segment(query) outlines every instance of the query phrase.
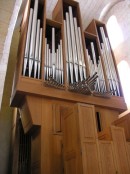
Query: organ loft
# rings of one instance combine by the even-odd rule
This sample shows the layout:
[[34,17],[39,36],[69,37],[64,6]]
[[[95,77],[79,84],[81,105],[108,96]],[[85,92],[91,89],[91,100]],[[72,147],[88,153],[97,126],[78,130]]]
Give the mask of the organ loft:
[[20,29],[20,35],[17,56],[17,62],[15,70],[11,101],[11,107],[17,107],[14,114],[13,139],[14,137],[13,146],[12,173],[15,174],[99,174],[129,174],[130,168],[130,128],[128,125],[130,121],[129,114],[125,115],[121,114],[126,110],[126,106],[123,95],[114,55],[109,40],[105,24],[100,21],[93,19],[87,28],[83,30],[82,25],[82,21],[78,2],[71,0],[58,0],[52,14],[53,18],[52,20],[46,18],[46,0],[27,0],[24,6],[23,14]]

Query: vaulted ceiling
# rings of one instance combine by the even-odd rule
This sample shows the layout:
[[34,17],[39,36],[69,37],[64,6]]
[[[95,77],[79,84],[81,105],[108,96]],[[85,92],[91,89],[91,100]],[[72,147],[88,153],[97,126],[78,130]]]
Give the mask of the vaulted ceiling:
[[[83,26],[85,29],[89,23],[90,23],[93,18],[100,19],[102,19],[106,13],[110,10],[110,8],[116,4],[117,3],[121,1],[124,1],[122,0],[76,0],[78,3],[79,1],[81,13]],[[52,10],[53,10],[57,2],[57,0],[47,0],[47,17],[50,18],[51,18],[52,14]]]

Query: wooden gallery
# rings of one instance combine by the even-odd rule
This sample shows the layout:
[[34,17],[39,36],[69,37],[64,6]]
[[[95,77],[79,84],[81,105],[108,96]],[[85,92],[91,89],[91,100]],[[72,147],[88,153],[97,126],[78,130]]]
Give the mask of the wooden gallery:
[[46,0],[27,0],[23,12],[23,16],[20,28],[20,33],[19,44],[17,54],[17,61],[14,78],[11,100],[11,107],[16,107],[15,118],[13,130],[13,136],[14,140],[13,145],[13,158],[12,173],[15,174],[130,174],[130,126],[127,125],[130,123],[130,116],[120,114],[127,109],[124,99],[114,56],[109,40],[105,24],[97,20],[93,19],[87,28],[83,30],[79,5],[78,2],[71,0],[58,0],[52,15],[52,20],[46,18]]

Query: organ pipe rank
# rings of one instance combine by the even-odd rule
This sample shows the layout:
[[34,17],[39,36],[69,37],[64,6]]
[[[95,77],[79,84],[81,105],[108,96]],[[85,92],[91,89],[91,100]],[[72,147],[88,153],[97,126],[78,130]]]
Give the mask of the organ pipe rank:
[[[76,16],[74,16],[73,7],[69,5],[65,12],[63,23],[64,32],[64,36],[65,60],[66,71],[64,71],[63,62],[63,47],[62,38],[59,34],[58,39],[56,32],[57,28],[51,25],[51,32],[49,29],[49,35],[47,34],[45,39],[44,64],[44,81],[48,83],[46,84],[52,86],[59,88],[64,88],[65,81],[64,78],[65,77],[64,72],[66,72],[67,81],[69,90],[82,93],[87,94],[94,91],[101,94],[104,94],[109,91],[106,83],[106,79],[104,75],[105,70],[111,94],[116,96],[120,96],[120,89],[119,82],[114,63],[110,45],[109,41],[105,34],[104,27],[97,26],[99,38],[100,43],[101,55],[97,51],[97,43],[92,39],[88,40],[86,46],[86,54],[88,65],[88,72],[90,72],[89,77],[86,73],[86,69],[84,53],[82,39],[81,30]],[[34,7],[30,9],[26,41],[24,57],[22,75],[37,79],[40,79],[41,73],[41,62],[42,42],[42,38],[43,32],[41,19],[39,19],[38,14],[38,0],[34,0]]]
[[67,78],[68,83],[73,84],[74,82],[78,82],[83,80],[86,79],[86,68],[84,58],[83,48],[81,34],[81,30],[77,23],[77,18],[75,17],[73,17],[72,7],[70,5],[68,8],[68,13],[67,11],[65,15],[66,19],[64,21],[64,38],[65,42],[66,60]]
[[24,76],[26,76],[40,79],[41,63],[41,59],[42,41],[42,28],[40,28],[40,19],[37,18],[38,14],[38,0],[35,0],[34,7],[34,9],[30,8],[30,12],[29,17],[28,27],[26,39],[25,53],[24,56],[23,73]]
[[[64,80],[63,67],[63,56],[62,45],[62,41],[60,38],[59,43],[56,43],[56,30],[53,26],[52,28],[51,39],[51,46],[49,43],[48,38],[45,38],[45,56],[44,73],[44,79],[46,80],[53,79],[53,83],[54,81],[54,79],[57,83],[61,84],[64,84]],[[50,78],[51,77],[53,78]]]
[[118,79],[117,74],[115,69],[115,65],[114,64],[112,55],[109,41],[107,37],[105,35],[104,28],[102,27],[100,27],[100,32],[102,39],[101,45],[101,49],[104,65],[105,65],[105,69],[107,77],[109,84],[110,89],[113,95],[120,96],[119,82]]
[[[93,76],[94,73],[97,73],[98,77],[95,84],[95,91],[102,93],[105,93],[106,91],[106,87],[104,75],[103,71],[102,64],[100,56],[97,57],[96,53],[95,52],[95,47],[94,42],[90,42],[90,46],[88,51],[88,49],[86,49],[86,53],[87,55],[89,68],[90,74],[90,76]],[[91,57],[89,53],[89,51],[91,53]]]

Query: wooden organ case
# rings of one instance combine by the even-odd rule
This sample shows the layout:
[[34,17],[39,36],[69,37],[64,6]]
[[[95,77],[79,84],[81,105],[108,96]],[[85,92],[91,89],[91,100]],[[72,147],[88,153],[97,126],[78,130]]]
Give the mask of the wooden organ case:
[[105,25],[101,21],[93,20],[85,31],[83,32],[80,12],[79,3],[71,0],[58,0],[52,14],[53,20],[46,19],[46,0],[28,0],[26,6],[21,25],[21,36],[19,42],[19,46],[14,80],[14,84],[11,99],[11,106],[19,108],[21,121],[23,127],[24,133],[31,136],[31,156],[30,173],[35,174],[83,174],[106,174],[115,173],[125,174],[129,173],[130,168],[129,149],[129,142],[126,146],[126,139],[123,129],[116,126],[110,126],[117,120],[120,113],[126,110],[126,105],[123,96],[114,56],[110,45]]

